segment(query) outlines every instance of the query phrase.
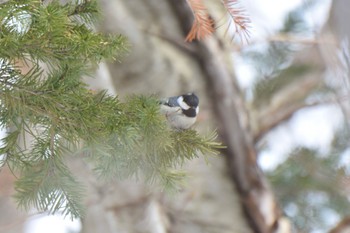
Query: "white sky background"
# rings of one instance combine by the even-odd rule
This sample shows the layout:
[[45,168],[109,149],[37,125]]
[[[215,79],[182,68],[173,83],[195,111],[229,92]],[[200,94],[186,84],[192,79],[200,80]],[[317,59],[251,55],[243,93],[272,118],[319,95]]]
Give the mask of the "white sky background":
[[[313,149],[317,148],[322,152],[326,152],[331,141],[333,139],[334,131],[342,121],[341,113],[335,108],[331,106],[324,106],[305,110],[299,112],[291,119],[290,123],[280,127],[273,133],[268,136],[268,149],[261,153],[259,157],[259,163],[265,169],[272,169],[285,160],[289,151],[294,147],[300,145],[306,146]],[[302,0],[292,0],[288,1],[274,0],[241,0],[242,5],[244,6],[252,22],[251,36],[250,40],[255,41],[259,41],[273,34],[277,29],[283,25],[283,18],[290,10],[296,7],[304,1]],[[72,222],[70,219],[64,219],[60,216],[36,216],[28,220],[26,224],[25,233],[59,233],[78,232],[81,226],[79,221]],[[235,61],[239,82],[243,88],[249,88],[254,81],[255,75],[249,65],[244,63],[242,59],[236,56]],[[318,4],[318,7],[311,14],[306,16],[310,25],[319,28],[328,17],[327,13],[332,0],[318,0],[324,4]],[[0,132],[0,135],[4,132]]]
[[40,216],[40,215],[28,219],[25,225],[24,233],[64,233],[79,232],[81,228],[81,225],[79,220],[71,221],[69,218],[65,219],[61,216],[57,215],[53,215],[49,216],[45,215]]

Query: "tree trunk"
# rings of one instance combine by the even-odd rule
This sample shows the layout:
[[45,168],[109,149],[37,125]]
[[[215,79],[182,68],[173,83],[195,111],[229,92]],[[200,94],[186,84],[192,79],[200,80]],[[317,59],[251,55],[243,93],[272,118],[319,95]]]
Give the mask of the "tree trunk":
[[[349,101],[348,94],[349,96],[350,84],[349,80],[350,76],[349,70],[350,68],[350,29],[346,22],[349,20],[349,16],[350,2],[346,0],[337,0],[332,2],[332,7],[330,13],[329,20],[324,29],[323,34],[326,41],[331,42],[323,46],[324,59],[327,61],[328,69],[334,72],[335,75],[332,77],[332,81],[339,88],[338,95],[342,100],[338,103],[341,107],[342,111],[345,116],[345,119],[349,119],[350,114]],[[343,233],[350,232],[350,218],[348,215],[338,223],[329,233]],[[344,100],[344,94],[346,97]]]
[[[123,96],[136,93],[149,94],[158,94],[164,97],[194,91],[200,96],[200,114],[197,129],[202,132],[208,131],[207,125],[219,129],[220,139],[228,147],[222,151],[222,156],[209,159],[209,165],[202,159],[191,161],[186,168],[190,176],[187,186],[173,197],[155,190],[151,191],[141,184],[136,184],[129,181],[115,183],[107,185],[95,180],[87,183],[90,188],[87,215],[83,222],[83,233],[98,232],[189,232],[193,233],[200,232],[241,232],[289,232],[277,206],[266,180],[256,163],[256,154],[242,98],[236,85],[232,70],[231,50],[226,47],[226,42],[218,35],[202,42],[185,43],[184,38],[192,23],[192,15],[185,1],[174,0],[162,1],[153,0],[139,1],[135,0],[125,1],[117,0],[113,1],[101,0],[104,20],[99,29],[104,32],[127,35],[131,44],[131,52],[122,62],[109,65],[118,95]],[[214,125],[212,118],[217,119]]]

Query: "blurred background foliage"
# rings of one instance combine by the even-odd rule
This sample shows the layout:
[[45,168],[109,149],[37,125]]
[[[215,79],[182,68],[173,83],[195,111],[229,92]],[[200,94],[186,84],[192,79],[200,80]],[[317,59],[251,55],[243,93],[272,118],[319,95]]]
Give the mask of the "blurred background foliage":
[[[285,151],[286,155],[277,155],[283,157],[282,162],[277,162],[273,168],[268,168],[266,172],[285,215],[289,217],[293,223],[295,232],[326,232],[333,227],[336,222],[346,217],[350,213],[349,196],[349,138],[350,134],[348,122],[347,108],[343,106],[348,103],[348,93],[344,99],[344,89],[348,91],[347,86],[341,84],[340,77],[330,68],[331,64],[323,64],[321,56],[310,53],[310,47],[327,47],[327,43],[319,44],[316,40],[321,32],[319,28],[311,27],[305,16],[319,4],[324,4],[324,1],[312,1],[306,1],[286,15],[282,28],[277,31],[275,37],[267,38],[266,44],[257,43],[243,50],[241,55],[254,71],[254,84],[244,91],[248,99],[252,97],[252,104],[253,108],[263,109],[268,107],[279,92],[285,90],[294,83],[299,83],[299,91],[306,91],[302,98],[297,100],[302,103],[299,108],[311,109],[326,106],[336,106],[343,114],[343,121],[338,123],[339,130],[335,130],[332,142],[326,151],[297,143]],[[284,143],[282,139],[275,137],[259,140],[260,154],[269,150],[269,143],[265,140],[274,140],[274,143]],[[314,76],[315,72],[318,77],[313,88],[308,89],[303,86],[301,80]],[[291,127],[290,120],[293,114],[278,127]],[[348,78],[347,68],[340,71],[340,76]],[[295,100],[296,91],[288,97]],[[308,38],[311,40],[298,41],[301,35],[303,39]],[[270,160],[275,160],[275,155],[271,155]],[[302,56],[302,61],[298,60]]]

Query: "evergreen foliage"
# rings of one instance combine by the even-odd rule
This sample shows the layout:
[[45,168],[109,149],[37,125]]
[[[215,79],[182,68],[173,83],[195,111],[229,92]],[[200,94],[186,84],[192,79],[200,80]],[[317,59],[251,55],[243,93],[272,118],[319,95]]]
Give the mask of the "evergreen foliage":
[[312,67],[307,65],[294,65],[280,71],[276,76],[265,79],[263,79],[255,84],[253,90],[254,96],[259,98],[255,98],[253,104],[257,107],[261,106],[265,104],[268,104],[271,100],[280,90],[294,82],[298,82],[301,79],[312,70]]
[[[34,205],[39,211],[58,212],[73,218],[83,215],[82,195],[84,189],[71,173],[66,163],[67,156],[82,152],[92,164],[101,177],[110,178],[144,177],[148,181],[171,187],[184,176],[175,169],[186,161],[197,156],[199,152],[205,153],[212,152],[221,145],[215,142],[215,133],[203,139],[195,130],[174,131],[167,127],[164,117],[158,113],[158,100],[154,97],[134,96],[121,103],[117,97],[108,95],[104,92],[92,93],[81,80],[81,76],[89,74],[102,59],[117,59],[126,52],[127,42],[123,36],[108,36],[99,34],[93,31],[91,25],[98,15],[97,5],[96,1],[78,1],[61,6],[58,1],[43,2],[37,0],[7,1],[0,4],[0,121],[2,128],[7,130],[6,136],[2,139],[0,167],[7,165],[18,177],[15,196],[18,204],[26,209]],[[21,72],[21,63],[31,67],[29,72]]]
[[287,161],[280,165],[273,173],[269,174],[269,178],[275,188],[275,192],[284,207],[286,214],[293,222],[297,230],[310,232],[327,229],[331,226],[327,219],[330,215],[334,217],[346,216],[350,211],[347,194],[344,188],[348,174],[345,167],[341,165],[343,153],[333,151],[329,155],[321,157],[317,153],[317,151],[310,150],[305,148],[301,148],[294,151],[290,156]]

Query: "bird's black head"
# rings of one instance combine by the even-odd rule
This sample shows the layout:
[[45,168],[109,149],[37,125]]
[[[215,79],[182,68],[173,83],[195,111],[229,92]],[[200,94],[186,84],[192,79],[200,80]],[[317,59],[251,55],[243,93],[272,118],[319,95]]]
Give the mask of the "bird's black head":
[[193,107],[197,107],[199,104],[199,100],[197,96],[193,93],[190,93],[182,95],[183,99],[183,100],[188,106]]

